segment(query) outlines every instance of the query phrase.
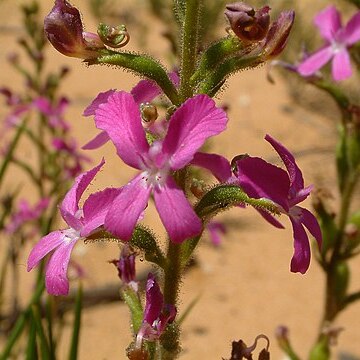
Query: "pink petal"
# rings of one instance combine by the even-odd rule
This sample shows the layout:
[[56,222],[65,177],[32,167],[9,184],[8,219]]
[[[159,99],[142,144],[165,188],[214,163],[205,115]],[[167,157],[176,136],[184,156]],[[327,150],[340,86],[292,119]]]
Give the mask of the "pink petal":
[[[146,102],[150,102],[155,99],[158,95],[162,94],[162,89],[154,82],[150,80],[145,79],[140,81],[137,85],[135,85],[131,91],[135,102],[139,105]],[[176,72],[172,72],[168,74],[168,75],[173,84],[177,87],[179,83],[179,77]]]
[[204,143],[210,137],[216,135],[223,131],[226,127],[227,119],[226,113],[221,109],[216,107],[214,101],[206,95],[197,95],[184,103],[172,116],[169,123],[169,128],[163,144],[163,153],[171,156],[170,163],[172,169],[175,170],[182,168],[190,162],[196,152]]
[[341,27],[341,20],[340,15],[335,6],[331,5],[326,8],[319,13],[314,19],[314,24],[318,27],[320,32],[323,37],[330,42],[334,39],[335,35]]
[[148,187],[143,178],[143,174],[140,174],[129,183],[123,187],[121,192],[114,200],[105,218],[105,227],[114,235],[118,237],[122,240],[129,240],[131,237],[135,226],[139,218],[146,207],[151,193],[151,187]]
[[144,162],[144,155],[147,154],[149,147],[141,121],[141,117],[139,109],[131,94],[121,91],[115,93],[109,97],[107,102],[100,105],[96,112],[95,119],[96,126],[101,130],[105,130],[116,147],[118,154],[125,163],[135,168],[140,169]]
[[56,296],[63,295],[67,295],[69,291],[69,282],[67,276],[67,272],[68,266],[70,259],[71,253],[74,246],[78,239],[73,239],[70,241],[65,241],[55,250],[48,263],[46,267],[45,276],[45,282],[46,288],[48,293]]
[[311,255],[308,237],[301,223],[297,221],[290,217],[291,222],[293,227],[294,245],[294,252],[293,256],[291,260],[291,272],[299,272],[305,274],[310,264]]
[[308,229],[311,234],[316,240],[320,249],[321,249],[322,243],[322,234],[321,229],[317,220],[315,216],[309,211],[307,209],[301,208],[302,216],[300,220],[304,226]]
[[265,135],[265,140],[269,142],[280,156],[286,167],[289,174],[290,182],[290,187],[294,189],[297,192],[304,188],[304,182],[301,170],[299,168],[297,165],[294,157],[284,146],[269,135]]
[[75,179],[75,183],[65,196],[63,201],[60,206],[60,211],[66,222],[66,217],[70,217],[66,214],[68,213],[74,216],[79,209],[78,204],[81,197],[85,190],[104,164],[105,160],[103,158],[99,165],[88,171],[80,175]]
[[282,229],[284,229],[284,227],[273,215],[266,211],[261,209],[256,209],[261,215],[267,221],[272,225],[277,228]]
[[110,140],[109,136],[108,135],[105,131],[102,131],[91,140],[82,147],[83,150],[91,150],[96,149],[100,147]]
[[241,159],[236,162],[237,170],[236,178],[238,178],[240,185],[247,194],[249,196],[255,198],[263,198],[268,199],[280,205],[285,211],[289,211],[288,200],[288,195],[290,187],[289,177],[284,170],[267,162],[260,158],[248,156]]
[[33,105],[41,112],[45,115],[52,115],[51,103],[50,103],[48,99],[43,97],[39,97],[33,101]]
[[298,71],[300,75],[305,76],[309,76],[314,74],[315,73],[322,67],[331,59],[333,55],[333,51],[332,47],[328,46],[328,47],[323,48],[311,55],[302,62],[297,68]]
[[345,43],[349,46],[353,45],[354,44],[359,41],[360,41],[360,12],[358,12],[354,15],[353,15],[349,22],[347,24],[344,30],[343,37]]
[[105,217],[111,205],[114,200],[120,193],[122,189],[120,188],[108,188],[106,189],[95,193],[90,195],[88,199],[84,202],[83,211],[83,227],[81,230],[80,234],[85,237],[89,235],[93,230],[104,224]]
[[197,166],[204,168],[208,170],[221,182],[225,182],[231,179],[232,175],[231,166],[228,160],[220,155],[197,152],[194,156],[195,157],[191,160],[191,164]]
[[220,235],[222,235],[226,234],[226,228],[224,224],[216,221],[211,221],[207,224],[206,228],[208,229],[211,241],[213,245],[218,246],[220,245],[222,241]]
[[106,103],[109,97],[110,96],[115,93],[115,90],[113,89],[107,90],[109,91],[99,93],[97,96],[85,110],[84,109],[83,115],[86,116],[90,116],[95,115],[96,110],[99,108],[100,104]]
[[332,76],[335,81],[340,81],[344,80],[348,78],[352,75],[352,72],[350,58],[348,51],[344,49],[335,54],[332,63]]
[[144,320],[151,326],[154,322],[154,321],[158,319],[162,310],[164,303],[164,298],[162,294],[159,286],[153,274],[149,272],[146,285],[146,303],[144,313]]
[[41,239],[34,247],[31,251],[28,258],[27,265],[27,271],[31,270],[49,253],[57,247],[63,242],[64,236],[62,231],[53,231],[47,235],[41,238]]
[[302,202],[303,201],[308,197],[313,189],[314,185],[310,185],[300,190],[292,197],[290,197],[289,202],[290,207]]
[[161,88],[154,82],[146,79],[145,80],[141,80],[131,91],[131,93],[133,97],[135,102],[139,105],[146,102],[150,102],[156,97],[162,93],[162,92]]
[[166,183],[154,189],[154,197],[156,208],[171,240],[175,243],[180,243],[187,239],[198,235],[202,229],[202,223],[187,200],[183,191],[179,188],[177,186],[174,180],[170,177],[168,177]]

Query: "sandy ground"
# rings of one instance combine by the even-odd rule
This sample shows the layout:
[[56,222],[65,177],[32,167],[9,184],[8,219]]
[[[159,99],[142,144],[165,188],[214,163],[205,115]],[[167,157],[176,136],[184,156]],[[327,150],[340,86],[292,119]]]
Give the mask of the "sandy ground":
[[[200,359],[218,359],[229,357],[231,341],[241,339],[250,344],[259,333],[267,334],[271,340],[272,359],[279,359],[283,357],[275,342],[273,334],[279,324],[289,326],[294,347],[304,359],[314,339],[320,319],[323,300],[323,275],[314,261],[306,275],[293,274],[289,272],[289,265],[292,254],[292,237],[290,224],[284,217],[285,230],[278,230],[265,223],[253,209],[244,210],[236,209],[226,214],[225,218],[238,224],[237,228],[231,228],[221,247],[215,249],[205,243],[196,252],[197,265],[190,270],[184,279],[180,312],[195,298],[200,296],[200,300],[185,323],[183,331],[183,360]],[[330,149],[335,145],[335,126],[325,118],[296,107],[288,95],[286,85],[277,74],[275,87],[266,81],[265,68],[241,73],[229,81],[229,85],[219,98],[219,103],[225,102],[230,105],[228,130],[213,142],[212,150],[230,158],[245,152],[262,157],[280,164],[274,152],[262,138],[267,132],[282,142],[296,154],[299,166],[303,169],[306,183],[335,189],[333,159]],[[76,59],[68,59],[49,48],[49,66],[53,69],[64,64],[71,66],[71,74],[64,83],[63,91],[73,99],[68,115],[79,143],[83,144],[97,132],[92,120],[82,118],[81,114],[84,108],[98,92],[113,88],[129,90],[136,82],[132,75],[105,67],[86,68]],[[125,359],[123,350],[130,341],[128,312],[121,302],[88,310],[84,313],[80,352],[80,359]],[[86,266],[87,274],[86,287],[116,282],[114,269],[106,261],[118,256],[117,244],[100,244],[96,245],[78,245],[74,257]],[[20,86],[19,80],[9,68],[5,60],[6,55],[15,49],[15,38],[21,34],[18,14],[12,1],[3,1],[0,5],[1,26],[6,30],[0,33],[0,59],[1,67],[0,84],[11,84],[16,87]],[[117,158],[113,147],[109,144],[103,148],[90,154],[96,164],[103,155],[107,161],[106,167],[97,180],[93,188],[100,188],[110,184],[117,187],[130,179],[131,173]],[[345,328],[335,352],[360,356],[360,340],[359,333],[360,307],[359,303],[342,314],[335,323]],[[153,54],[161,57],[168,45],[156,35],[161,30],[155,23],[151,37]],[[155,211],[147,211],[146,221],[163,235],[163,230]],[[32,275],[26,273],[25,268],[22,277],[22,289],[25,298],[32,290]],[[60,357],[66,359],[70,331],[65,331],[62,341],[63,352]],[[88,14],[84,13],[88,32],[94,28]],[[359,289],[360,278],[352,280],[351,289]],[[360,258],[351,264],[356,274],[360,263]],[[42,1],[44,8],[50,9],[52,1]],[[81,7],[84,2],[79,0],[75,4]],[[24,149],[30,159],[32,154]]]

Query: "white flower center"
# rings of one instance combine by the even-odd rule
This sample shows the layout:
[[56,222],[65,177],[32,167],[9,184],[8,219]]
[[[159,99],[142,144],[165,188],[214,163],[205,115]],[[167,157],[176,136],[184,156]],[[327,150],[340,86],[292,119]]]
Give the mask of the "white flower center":
[[74,228],[68,228],[70,229],[63,230],[64,238],[64,242],[69,243],[74,240],[76,240],[80,238],[80,231],[78,230],[72,229]]

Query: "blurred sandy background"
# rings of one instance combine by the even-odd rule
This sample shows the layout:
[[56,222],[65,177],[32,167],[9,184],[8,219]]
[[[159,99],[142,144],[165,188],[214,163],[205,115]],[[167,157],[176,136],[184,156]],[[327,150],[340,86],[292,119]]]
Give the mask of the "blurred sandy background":
[[[293,249],[291,226],[287,219],[282,218],[287,230],[278,230],[265,223],[252,208],[236,209],[226,214],[226,219],[239,224],[237,229],[231,228],[220,248],[213,248],[206,240],[196,253],[197,265],[189,270],[183,282],[181,311],[195,298],[200,295],[200,300],[185,323],[183,333],[183,360],[229,358],[231,349],[231,341],[241,339],[250,344],[259,333],[270,336],[272,359],[279,359],[283,357],[274,339],[274,329],[280,324],[288,326],[294,347],[304,358],[313,342],[322,313],[323,293],[323,278],[318,266],[314,261],[306,275],[293,274],[288,270]],[[228,86],[219,98],[219,103],[225,103],[230,106],[228,130],[214,141],[212,150],[230,158],[246,152],[281,164],[275,153],[263,139],[267,132],[283,143],[297,155],[298,164],[303,170],[306,183],[335,189],[335,174],[331,150],[335,142],[335,124],[324,117],[306,111],[294,105],[287,93],[287,88],[279,74],[274,73],[276,84],[272,86],[266,79],[266,68],[240,73],[228,82]],[[86,68],[78,59],[69,59],[49,47],[49,66],[53,69],[63,64],[71,67],[71,73],[63,84],[62,92],[71,98],[72,103],[67,113],[79,143],[83,144],[97,133],[92,119],[82,117],[83,110],[98,92],[113,88],[129,90],[138,81],[131,74],[105,67]],[[93,308],[84,312],[80,348],[80,359],[125,359],[124,349],[130,341],[128,309],[121,302]],[[17,88],[21,87],[21,80],[6,63],[6,55],[15,50],[17,37],[21,35],[20,18],[15,1],[0,1],[0,65],[0,85],[7,84]],[[116,271],[106,262],[118,256],[118,245],[112,244],[78,245],[74,253],[77,260],[85,266],[87,272],[86,287],[117,282]],[[132,170],[122,165],[112,145],[108,144],[100,150],[88,153],[96,164],[104,154],[106,161],[106,166],[93,185],[93,191],[108,185],[120,186],[130,179]],[[360,356],[360,307],[358,303],[343,313],[336,324],[345,328],[335,352]],[[143,19],[152,25],[148,38],[149,52],[165,60],[162,53],[168,50],[166,43],[159,34],[163,30],[153,18],[148,16]],[[71,3],[82,9],[87,31],[95,31],[96,25],[87,11],[86,0],[75,0]],[[32,291],[32,275],[25,272],[25,257],[20,265],[24,269],[21,281],[25,300]],[[147,211],[146,222],[163,235],[163,229],[155,212]],[[44,13],[49,11],[53,3],[49,0],[42,0]],[[360,261],[359,257],[352,265],[354,273],[359,273]],[[352,279],[351,289],[360,289],[359,279]],[[70,328],[61,340],[67,345],[70,334]],[[24,152],[31,162],[33,154],[27,148]],[[136,42],[132,42],[128,49],[137,49]],[[1,105],[0,112],[1,118],[7,110]],[[61,358],[66,358],[68,345]],[[129,27],[130,33],[137,31]],[[9,184],[14,180],[8,177]]]

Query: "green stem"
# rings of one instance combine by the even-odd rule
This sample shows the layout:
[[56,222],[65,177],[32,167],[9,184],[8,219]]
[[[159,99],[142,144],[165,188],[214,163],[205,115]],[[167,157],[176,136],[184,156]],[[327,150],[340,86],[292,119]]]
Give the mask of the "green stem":
[[0,189],[6,171],[9,164],[12,158],[14,152],[19,141],[21,137],[21,136],[26,128],[28,119],[25,119],[22,123],[17,129],[16,133],[12,141],[9,146],[8,151],[2,163],[0,170]]
[[186,3],[185,16],[183,28],[182,46],[181,63],[181,72],[180,76],[181,80],[180,85],[180,96],[183,102],[187,99],[193,96],[193,90],[190,81],[195,69],[198,50],[199,22],[200,0],[187,0]]
[[347,222],[353,193],[358,180],[360,172],[358,168],[352,175],[347,178],[347,182],[342,193],[341,206],[338,225],[338,232],[336,237],[332,254],[327,267],[326,268],[326,287],[325,310],[322,322],[321,323],[321,329],[325,323],[333,321],[342,309],[341,303],[339,305],[336,296],[336,269],[339,261],[343,261],[341,252],[344,238],[344,232]]
[[226,58],[240,51],[242,47],[242,44],[237,37],[229,36],[230,37],[224,38],[212,45],[203,53],[198,67],[196,71],[191,78],[191,83],[195,85],[207,77],[208,73],[212,72],[216,66],[223,62]]
[[99,64],[108,64],[118,66],[129,70],[142,77],[146,77],[156,82],[160,86],[164,93],[175,106],[180,105],[177,91],[174,85],[168,76],[162,65],[157,61],[146,55],[133,54],[124,52],[123,53],[108,50],[105,54],[93,60],[88,60],[88,65]]
[[167,253],[168,265],[165,269],[164,295],[165,304],[171,304],[175,306],[177,305],[178,295],[181,277],[182,270],[181,261],[181,256],[182,248],[180,244],[175,244],[169,239],[169,245]]
[[13,347],[19,338],[23,331],[25,327],[27,321],[32,309],[32,305],[38,302],[45,288],[45,285],[42,281],[38,286],[26,309],[18,318],[14,326],[12,331],[9,336],[7,342],[3,351],[0,357],[0,360],[5,360],[9,359],[9,356]]

